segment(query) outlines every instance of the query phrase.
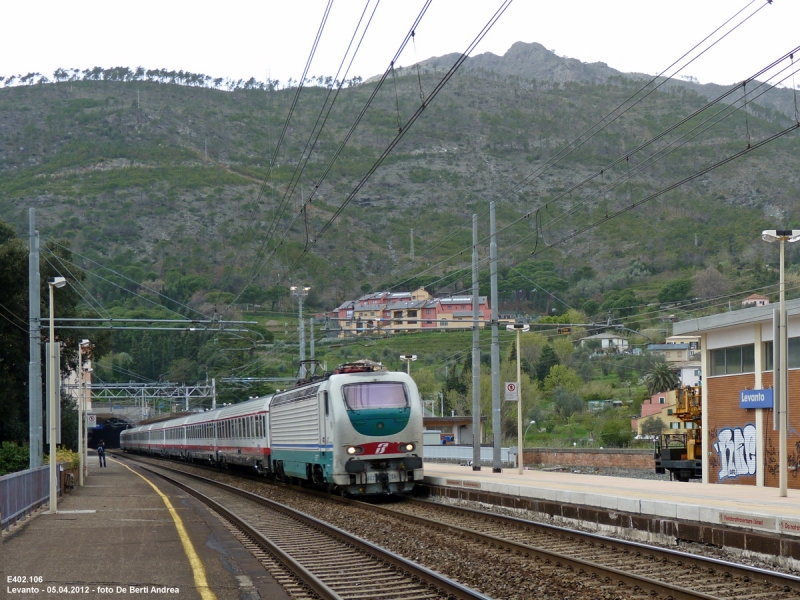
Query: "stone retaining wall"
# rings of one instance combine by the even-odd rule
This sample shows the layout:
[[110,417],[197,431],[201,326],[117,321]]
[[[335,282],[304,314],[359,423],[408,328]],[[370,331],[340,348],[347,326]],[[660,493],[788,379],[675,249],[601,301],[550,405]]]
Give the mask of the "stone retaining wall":
[[542,468],[562,466],[566,467],[653,470],[655,466],[654,461],[653,451],[649,449],[582,449],[524,448],[524,464]]

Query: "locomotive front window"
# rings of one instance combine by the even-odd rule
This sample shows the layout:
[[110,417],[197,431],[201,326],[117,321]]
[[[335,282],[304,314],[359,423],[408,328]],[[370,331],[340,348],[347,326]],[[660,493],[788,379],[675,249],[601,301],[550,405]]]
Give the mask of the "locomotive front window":
[[369,383],[344,385],[342,389],[346,405],[349,410],[405,408],[409,406],[406,387],[403,383]]

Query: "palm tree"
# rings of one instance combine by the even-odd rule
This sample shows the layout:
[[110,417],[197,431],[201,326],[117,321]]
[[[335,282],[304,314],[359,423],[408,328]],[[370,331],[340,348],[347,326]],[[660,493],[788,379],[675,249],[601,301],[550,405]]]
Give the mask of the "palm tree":
[[644,381],[650,395],[669,390],[677,386],[679,380],[676,374],[670,368],[669,364],[665,362],[660,362],[655,364],[645,376]]

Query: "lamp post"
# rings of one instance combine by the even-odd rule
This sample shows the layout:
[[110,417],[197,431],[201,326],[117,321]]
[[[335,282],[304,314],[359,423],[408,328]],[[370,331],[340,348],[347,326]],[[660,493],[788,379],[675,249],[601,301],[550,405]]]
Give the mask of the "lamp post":
[[299,357],[301,369],[305,369],[305,332],[303,316],[303,302],[308,293],[311,288],[310,286],[291,286],[290,288],[292,295],[298,297],[299,307]]
[[84,339],[79,343],[78,350],[78,360],[77,373],[79,384],[78,409],[78,442],[79,464],[79,485],[83,487],[84,481],[84,469],[86,464],[84,454],[85,435],[88,435],[88,431],[84,432],[84,412],[83,379],[84,375],[83,364],[83,349],[89,346],[90,343],[88,339]]
[[526,428],[524,434],[523,433],[523,438],[524,440],[527,436],[527,433],[531,426],[536,424],[536,422],[535,420],[531,420]]
[[403,360],[407,361],[407,374],[411,375],[410,374],[410,365],[412,361],[416,361],[418,356],[414,355],[407,355],[403,354],[405,355],[400,355],[400,359]]
[[530,328],[529,324],[515,323],[506,326],[508,331],[516,331],[516,356],[517,376],[518,430],[518,472],[521,476],[523,472],[523,443],[522,418],[521,371],[520,348],[520,332],[529,332]]
[[762,234],[762,240],[772,243],[776,241],[780,243],[780,284],[779,327],[780,337],[779,344],[779,365],[775,365],[778,369],[779,376],[774,383],[778,388],[778,405],[775,410],[778,421],[779,435],[779,497],[787,497],[788,475],[787,438],[788,421],[787,417],[788,401],[788,377],[787,364],[788,350],[787,319],[785,303],[784,248],[786,240],[791,243],[800,240],[800,230],[764,230]]
[[59,373],[55,358],[54,313],[54,288],[60,288],[66,285],[66,278],[59,276],[48,278],[49,292],[49,330],[50,352],[48,357],[50,382],[48,403],[49,411],[48,427],[49,431],[49,512],[53,514],[57,513],[57,471],[56,442],[57,427],[56,392]]

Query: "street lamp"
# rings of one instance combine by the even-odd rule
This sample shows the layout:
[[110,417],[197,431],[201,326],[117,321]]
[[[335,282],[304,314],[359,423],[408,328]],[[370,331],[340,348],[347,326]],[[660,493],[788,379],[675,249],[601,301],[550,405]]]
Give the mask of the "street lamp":
[[83,383],[84,372],[83,365],[83,349],[88,347],[90,343],[88,339],[84,339],[80,341],[78,349],[78,359],[77,373],[79,385],[78,408],[78,442],[79,464],[79,485],[83,487],[84,479],[84,470],[86,462],[84,451],[85,436],[88,436],[88,430],[84,430],[84,418],[85,410],[84,406]]
[[532,420],[528,423],[530,424],[527,426],[523,435],[523,439],[525,439],[527,437],[527,433],[529,429],[531,426],[536,424],[536,420]]
[[523,443],[522,420],[522,400],[521,387],[520,332],[529,332],[530,328],[529,324],[515,323],[506,326],[508,331],[516,331],[516,352],[517,374],[517,392],[518,414],[518,471],[520,475],[523,473],[523,451],[522,447]]
[[414,355],[407,355],[403,354],[405,355],[400,355],[400,359],[403,360],[407,361],[407,372],[410,376],[410,365],[412,361],[416,361],[418,356]]
[[303,314],[303,302],[308,293],[311,288],[310,286],[291,286],[290,288],[292,295],[298,297],[299,307],[299,352],[300,368],[305,370],[305,334]]
[[764,230],[762,234],[762,240],[769,242],[780,242],[780,285],[779,328],[780,338],[779,345],[779,365],[774,366],[778,367],[779,379],[776,376],[773,384],[778,386],[778,406],[776,411],[779,427],[779,497],[787,497],[788,475],[787,436],[788,381],[787,360],[788,353],[787,320],[785,302],[784,253],[784,246],[786,241],[791,243],[800,240],[800,230]]
[[48,278],[49,292],[49,339],[50,343],[49,368],[50,381],[48,402],[49,412],[48,426],[49,432],[49,512],[54,515],[57,511],[57,472],[56,439],[57,424],[56,419],[57,412],[56,407],[56,391],[59,373],[55,358],[54,311],[54,288],[60,288],[66,286],[66,278],[59,276]]

